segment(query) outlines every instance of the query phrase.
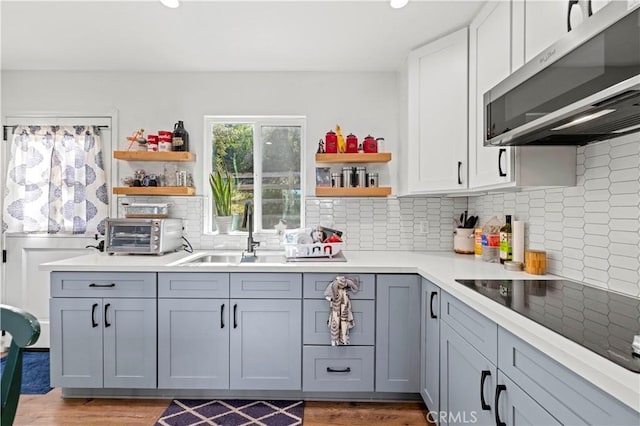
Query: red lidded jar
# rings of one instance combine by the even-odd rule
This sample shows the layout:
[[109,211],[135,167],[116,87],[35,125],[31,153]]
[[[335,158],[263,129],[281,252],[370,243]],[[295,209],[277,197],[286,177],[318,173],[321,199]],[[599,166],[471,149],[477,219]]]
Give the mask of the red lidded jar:
[[325,152],[328,153],[337,153],[337,136],[335,132],[331,131],[330,131],[326,133],[325,138]]
[[377,143],[376,139],[373,136],[369,135],[364,139],[363,144],[363,151],[366,153],[376,153],[378,152]]
[[349,153],[357,153],[358,151],[358,140],[356,136],[352,134],[349,134],[346,138],[346,152]]

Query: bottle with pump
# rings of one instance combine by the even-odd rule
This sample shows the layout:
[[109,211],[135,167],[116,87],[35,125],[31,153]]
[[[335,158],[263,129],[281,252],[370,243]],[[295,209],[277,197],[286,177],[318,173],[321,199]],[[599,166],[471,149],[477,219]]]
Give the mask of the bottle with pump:
[[172,141],[172,150],[184,152],[189,151],[189,146],[188,148],[189,140],[189,135],[184,126],[183,121],[179,121],[174,125],[174,129]]
[[506,215],[506,222],[504,226],[500,229],[500,263],[505,263],[503,262],[512,260],[512,215]]

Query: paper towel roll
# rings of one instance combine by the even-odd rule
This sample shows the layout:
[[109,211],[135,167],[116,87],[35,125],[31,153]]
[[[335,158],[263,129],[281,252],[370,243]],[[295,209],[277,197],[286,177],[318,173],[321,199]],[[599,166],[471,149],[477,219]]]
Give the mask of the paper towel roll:
[[524,251],[525,229],[525,221],[514,221],[512,231],[512,260],[515,262],[524,262]]

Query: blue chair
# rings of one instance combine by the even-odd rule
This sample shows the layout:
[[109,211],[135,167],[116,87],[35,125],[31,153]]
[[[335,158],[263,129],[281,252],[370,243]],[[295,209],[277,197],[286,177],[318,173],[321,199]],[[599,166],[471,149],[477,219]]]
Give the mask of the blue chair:
[[1,421],[1,426],[8,426],[12,425],[16,414],[21,388],[22,376],[22,366],[23,352],[25,347],[33,344],[38,340],[40,333],[40,325],[35,316],[21,309],[6,305],[0,304],[0,329],[9,333],[12,337],[12,342],[8,353],[6,362],[1,379],[1,393],[0,397],[1,403],[0,411]]

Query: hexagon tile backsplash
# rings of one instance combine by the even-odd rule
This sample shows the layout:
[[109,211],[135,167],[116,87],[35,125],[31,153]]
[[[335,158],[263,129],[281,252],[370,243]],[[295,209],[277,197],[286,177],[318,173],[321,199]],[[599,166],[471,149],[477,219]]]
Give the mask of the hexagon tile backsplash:
[[528,248],[547,250],[548,271],[571,279],[592,284],[634,296],[640,295],[640,134],[579,147],[577,157],[577,185],[573,187],[495,194],[469,198],[469,211],[479,215],[482,223],[494,215],[504,218],[504,214],[513,214],[515,219],[526,221],[526,243]]

